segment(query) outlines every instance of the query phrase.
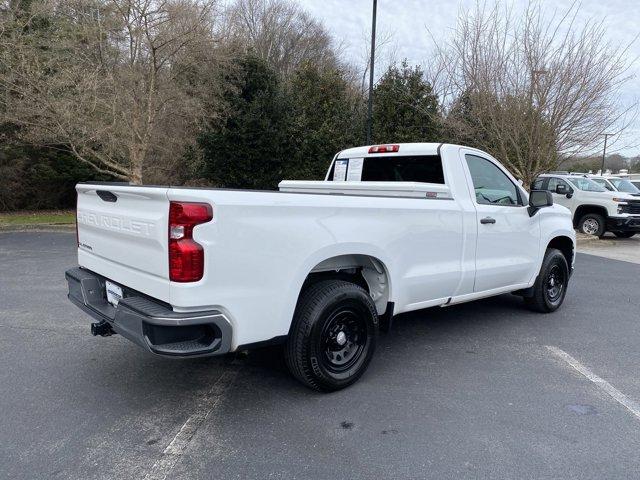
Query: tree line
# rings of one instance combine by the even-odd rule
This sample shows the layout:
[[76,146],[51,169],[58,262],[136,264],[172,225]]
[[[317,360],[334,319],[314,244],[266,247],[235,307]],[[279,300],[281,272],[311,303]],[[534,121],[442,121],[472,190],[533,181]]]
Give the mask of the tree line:
[[[273,189],[284,178],[321,179],[336,151],[365,143],[366,91],[360,80],[366,67],[347,63],[325,27],[294,3],[286,0],[238,0],[230,3],[217,0],[11,0],[0,3],[0,179],[0,209],[57,208],[72,206],[74,182],[91,179],[128,181],[138,183]],[[589,24],[564,38],[541,22],[544,12],[532,6],[522,19],[505,19],[497,6],[462,13],[451,41],[438,43],[433,62],[425,68],[394,61],[382,73],[374,86],[373,142],[458,142],[488,150],[527,183],[542,171],[596,144],[602,129],[617,123],[625,110],[614,101],[625,80],[625,58],[620,49],[605,44],[601,30]],[[572,10],[556,22],[563,23],[577,12]]]

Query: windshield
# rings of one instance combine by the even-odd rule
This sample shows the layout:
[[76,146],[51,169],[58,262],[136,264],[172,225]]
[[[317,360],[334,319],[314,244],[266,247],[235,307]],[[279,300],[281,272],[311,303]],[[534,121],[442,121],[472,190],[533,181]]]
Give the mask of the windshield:
[[573,185],[580,190],[584,191],[595,192],[606,192],[606,189],[600,186],[592,180],[585,178],[580,177],[576,178],[572,178],[566,179]]
[[624,179],[612,178],[608,180],[615,186],[617,190],[621,192],[632,193],[640,193],[640,190],[629,181]]

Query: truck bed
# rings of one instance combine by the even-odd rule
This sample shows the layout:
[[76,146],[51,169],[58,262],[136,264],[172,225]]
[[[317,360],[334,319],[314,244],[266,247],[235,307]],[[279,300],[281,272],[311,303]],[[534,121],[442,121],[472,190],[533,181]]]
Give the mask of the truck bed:
[[[388,184],[379,182],[333,185],[329,182],[283,182],[280,192],[138,186],[82,183],[78,185],[78,260],[81,267],[169,305],[174,311],[185,313],[201,310],[221,311],[227,315],[234,328],[233,346],[287,334],[299,289],[310,271],[325,259],[358,252],[393,264],[398,250],[415,249],[414,264],[397,265],[399,271],[407,272],[396,300],[407,310],[428,306],[414,300],[425,297],[444,302],[459,285],[464,243],[462,210],[455,201],[437,201],[449,197],[448,188],[442,185]],[[212,206],[213,220],[193,228],[193,239],[204,248],[204,277],[198,282],[180,283],[170,281],[168,271],[168,219],[170,202],[203,202]],[[443,263],[442,253],[426,246],[447,244],[455,264]],[[386,307],[387,299],[380,299],[379,306],[381,313]],[[246,321],[234,324],[238,316]]]

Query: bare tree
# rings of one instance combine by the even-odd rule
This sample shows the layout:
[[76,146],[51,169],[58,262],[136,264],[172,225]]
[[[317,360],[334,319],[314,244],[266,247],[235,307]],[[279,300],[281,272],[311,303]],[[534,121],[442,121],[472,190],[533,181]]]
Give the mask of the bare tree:
[[[379,72],[379,76],[391,66],[398,63],[398,45],[394,38],[395,34],[393,30],[389,30],[384,27],[376,31],[375,62],[375,72]],[[362,31],[360,40],[362,47],[359,49],[360,53],[358,61],[355,67],[360,76],[360,90],[364,96],[368,90],[368,81],[371,58],[371,28]]]
[[197,128],[217,94],[212,78],[222,61],[214,31],[216,13],[214,1],[179,0],[41,0],[30,2],[30,8],[14,7],[3,13],[0,40],[0,86],[4,91],[0,101],[0,119],[17,126],[21,139],[29,143],[68,150],[79,160],[102,172],[141,184],[146,167],[172,164],[195,139]]
[[527,185],[539,173],[554,167],[559,159],[591,149],[602,140],[601,132],[624,129],[629,119],[625,117],[634,107],[622,107],[618,99],[622,87],[629,81],[627,47],[606,42],[604,23],[590,22],[579,26],[576,17],[580,6],[574,5],[566,12],[549,16],[537,3],[531,3],[521,18],[516,18],[511,9],[494,6],[477,5],[474,11],[461,11],[451,42],[437,48],[436,61],[430,77],[445,107],[447,126],[455,139],[467,141],[487,150],[506,164]]
[[291,74],[302,62],[312,62],[320,66],[335,67],[338,62],[332,38],[322,24],[308,15],[300,6],[288,0],[237,0],[230,8],[227,15],[230,35],[235,42],[246,49],[250,49],[261,58],[265,60],[283,75]]

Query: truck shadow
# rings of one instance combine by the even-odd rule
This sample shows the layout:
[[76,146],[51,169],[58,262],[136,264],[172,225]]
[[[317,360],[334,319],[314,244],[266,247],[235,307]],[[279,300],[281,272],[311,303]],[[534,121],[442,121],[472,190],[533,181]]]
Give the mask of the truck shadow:
[[[395,316],[390,332],[381,333],[378,340],[377,350],[367,376],[375,376],[375,372],[386,364],[417,360],[427,355],[430,350],[446,345],[471,353],[498,340],[518,342],[520,338],[531,334],[529,327],[536,325],[542,329],[541,318],[557,315],[544,316],[528,311],[520,298],[512,295],[503,295],[469,303],[443,308],[438,307],[421,310]],[[124,344],[118,348],[126,349],[121,356],[115,355],[113,350],[108,354],[112,359],[109,364],[100,366],[100,377],[104,387],[112,391],[121,389],[128,397],[139,390],[141,396],[171,394],[184,398],[210,387],[221,374],[232,365],[241,368],[243,388],[255,391],[276,390],[288,390],[312,393],[291,377],[284,360],[283,348],[279,346],[268,347],[216,357],[174,360],[150,356],[147,352],[131,348],[126,340],[120,339]],[[121,383],[121,376],[124,371],[131,380],[126,384]]]
[[[508,294],[444,308],[435,307],[402,314],[395,317],[390,332],[381,332],[372,366],[383,357],[387,355],[424,355],[424,350],[439,344],[447,343],[468,344],[470,349],[486,340],[495,341],[495,337],[512,337],[517,340],[519,327],[530,325],[541,320],[541,315],[526,309],[521,298]],[[257,375],[270,377],[284,375],[289,376],[283,356],[282,347],[268,347],[254,350],[241,357],[241,362]]]

